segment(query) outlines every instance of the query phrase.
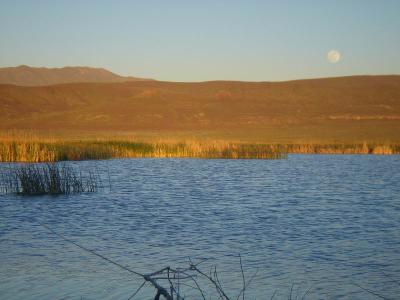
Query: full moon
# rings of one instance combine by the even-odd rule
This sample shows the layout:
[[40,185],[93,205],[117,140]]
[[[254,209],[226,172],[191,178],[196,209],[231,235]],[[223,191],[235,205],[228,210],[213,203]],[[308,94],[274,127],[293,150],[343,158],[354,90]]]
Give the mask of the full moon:
[[336,50],[332,50],[327,53],[327,59],[332,63],[336,63],[340,60],[341,56],[340,52]]

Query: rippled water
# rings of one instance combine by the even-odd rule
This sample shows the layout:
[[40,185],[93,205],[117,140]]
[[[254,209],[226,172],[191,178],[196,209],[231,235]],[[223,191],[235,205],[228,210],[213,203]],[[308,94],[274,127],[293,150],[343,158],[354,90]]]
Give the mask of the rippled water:
[[[187,258],[211,258],[201,267],[207,271],[216,264],[223,287],[233,296],[242,287],[238,253],[242,256],[247,279],[258,269],[257,275],[246,293],[247,299],[269,299],[276,290],[275,299],[288,299],[292,288],[292,299],[300,298],[309,290],[306,299],[376,299],[374,295],[365,291],[357,285],[391,299],[398,299],[400,294],[400,156],[316,155],[292,155],[285,160],[126,159],[122,160],[75,162],[71,164],[84,168],[96,166],[104,175],[109,167],[113,189],[91,194],[51,197],[0,196],[0,299],[128,299],[141,282],[138,278],[64,241],[39,224],[44,224],[78,243],[122,264],[144,273],[157,270],[165,266],[184,267],[188,265]],[[155,292],[147,285],[135,299],[153,299]],[[200,299],[188,290],[189,299]]]

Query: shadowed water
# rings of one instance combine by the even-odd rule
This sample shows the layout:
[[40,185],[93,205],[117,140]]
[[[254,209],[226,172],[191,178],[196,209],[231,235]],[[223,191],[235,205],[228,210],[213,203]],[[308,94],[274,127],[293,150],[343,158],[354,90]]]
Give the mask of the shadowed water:
[[[79,168],[97,167],[104,176],[109,168],[112,188],[97,193],[54,197],[27,197],[6,195],[0,196],[0,299],[127,299],[141,283],[140,279],[66,242],[45,229],[40,223],[45,224],[61,234],[109,258],[140,272],[149,273],[165,266],[184,267],[188,265],[187,258],[211,258],[201,267],[206,271],[216,264],[220,279],[228,294],[236,295],[241,286],[240,264],[237,255],[241,254],[247,279],[258,269],[257,275],[246,293],[247,299],[269,299],[276,290],[275,299],[301,299],[306,292],[306,299],[377,299],[357,285],[391,299],[399,299],[400,288],[400,156],[322,155],[291,155],[285,160],[208,160],[186,159],[135,159],[75,162],[70,163]],[[135,299],[151,299],[155,294],[151,286],[145,286]],[[201,299],[187,287],[188,299]]]

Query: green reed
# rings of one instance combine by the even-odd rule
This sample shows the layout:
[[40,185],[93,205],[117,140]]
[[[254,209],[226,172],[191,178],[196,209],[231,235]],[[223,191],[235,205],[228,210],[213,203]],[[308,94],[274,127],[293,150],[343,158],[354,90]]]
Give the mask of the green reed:
[[0,191],[5,194],[34,195],[52,195],[69,194],[89,192],[95,192],[99,189],[101,180],[96,172],[90,171],[86,176],[82,176],[82,173],[67,165],[54,163],[49,163],[45,164],[35,164],[9,165],[8,168],[2,168],[0,175]]

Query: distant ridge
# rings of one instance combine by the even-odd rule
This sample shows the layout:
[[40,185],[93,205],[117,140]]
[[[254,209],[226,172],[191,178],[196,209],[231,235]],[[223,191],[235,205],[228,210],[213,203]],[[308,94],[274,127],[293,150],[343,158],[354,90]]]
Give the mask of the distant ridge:
[[400,141],[400,76],[354,76],[346,77],[316,79],[282,82],[245,82],[217,81],[189,83],[154,81],[138,81],[107,83],[74,83],[58,85],[34,87],[26,87],[11,85],[0,85],[0,129],[17,129],[115,131],[120,131],[185,132],[221,132],[230,136],[247,139],[272,141],[313,140],[369,141],[385,140]]
[[89,82],[114,82],[137,81],[150,80],[146,79],[133,77],[126,77],[118,75],[102,68],[80,67],[47,68],[41,67],[39,68],[22,65],[17,67],[12,67],[0,68],[0,84],[12,84],[22,86],[42,86],[68,83]]

